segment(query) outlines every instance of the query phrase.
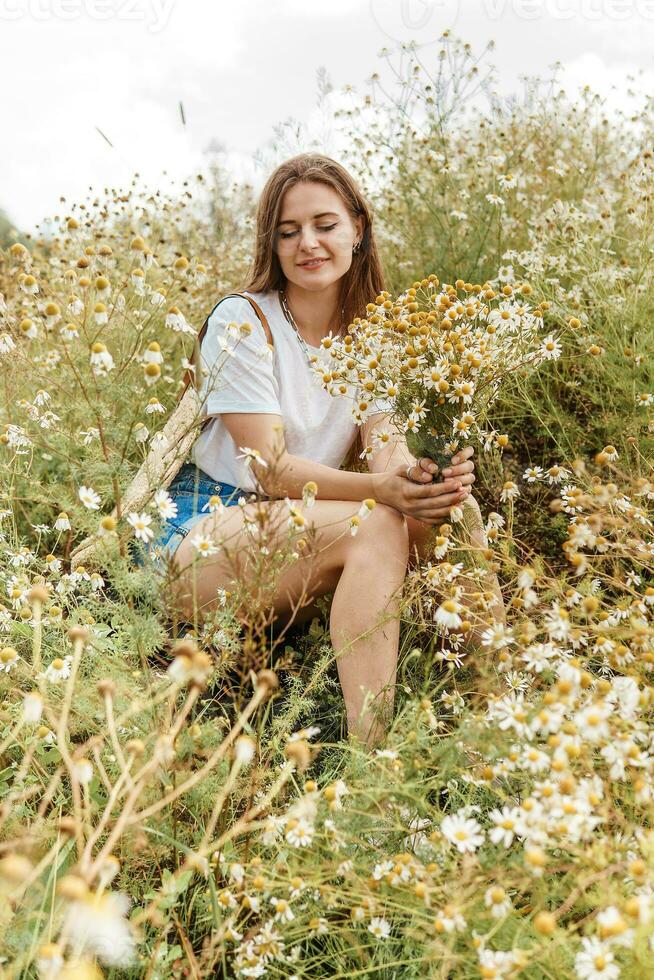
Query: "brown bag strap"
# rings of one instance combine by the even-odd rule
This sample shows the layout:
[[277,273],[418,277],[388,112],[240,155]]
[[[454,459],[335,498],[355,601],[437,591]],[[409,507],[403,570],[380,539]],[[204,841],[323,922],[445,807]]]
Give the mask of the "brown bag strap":
[[[266,335],[269,346],[274,347],[274,343],[271,330],[267,320],[260,307],[250,296],[240,292],[235,292],[226,295],[216,304],[207,318],[195,339],[193,354],[193,363],[195,367],[195,372],[189,369],[184,374],[184,386],[179,396],[178,401],[182,398],[190,384],[194,384],[198,393],[201,387],[201,368],[200,347],[207,330],[210,317],[223,300],[233,296],[239,296],[249,301],[260,321]],[[210,420],[205,420],[204,424]]]

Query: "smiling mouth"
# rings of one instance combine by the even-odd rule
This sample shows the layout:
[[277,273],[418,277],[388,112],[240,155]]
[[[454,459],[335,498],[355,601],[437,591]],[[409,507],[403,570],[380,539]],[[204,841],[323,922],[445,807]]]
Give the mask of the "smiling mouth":
[[326,257],[321,259],[311,260],[303,263],[299,263],[300,267],[314,267],[322,264],[328,260]]

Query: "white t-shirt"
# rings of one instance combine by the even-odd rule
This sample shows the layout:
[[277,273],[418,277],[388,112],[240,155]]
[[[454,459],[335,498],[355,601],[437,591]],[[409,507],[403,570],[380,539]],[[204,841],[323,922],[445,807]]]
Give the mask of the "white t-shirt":
[[[322,386],[319,378],[313,373],[292,326],[285,318],[277,289],[266,292],[249,292],[266,317],[273,337],[275,351],[271,354],[264,329],[251,304],[243,297],[230,296],[220,301],[211,314],[201,346],[203,381],[200,394],[204,412],[212,418],[194,444],[190,455],[196,465],[216,480],[247,490],[259,490],[247,460],[235,458],[242,453],[227,430],[220,413],[260,413],[280,415],[283,422],[286,447],[289,453],[336,468],[340,467],[356,435],[357,425],[352,416],[352,402],[349,398],[332,396]],[[249,336],[239,338],[226,327],[233,321],[238,324],[248,322],[254,328]],[[316,353],[321,349],[308,344],[310,351]]]

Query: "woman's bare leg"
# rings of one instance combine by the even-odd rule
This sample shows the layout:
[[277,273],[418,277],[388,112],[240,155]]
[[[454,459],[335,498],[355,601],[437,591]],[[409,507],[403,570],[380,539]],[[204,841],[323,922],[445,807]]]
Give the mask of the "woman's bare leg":
[[[341,652],[337,664],[346,703],[349,733],[370,745],[375,744],[383,733],[392,712],[399,641],[399,609],[402,584],[405,578],[408,559],[408,533],[404,519],[399,512],[389,508],[384,513],[384,528],[379,528],[371,562],[371,548],[350,548],[331,607],[330,626],[333,646]],[[372,704],[365,706],[367,692],[372,696]]]
[[[276,617],[287,618],[300,596],[319,596],[334,591],[330,619],[330,631],[345,701],[349,733],[371,745],[379,736],[384,724],[373,720],[376,708],[382,707],[387,713],[391,707],[399,642],[398,595],[405,577],[408,558],[408,533],[405,518],[393,508],[379,504],[360,526],[355,537],[349,533],[348,521],[359,509],[360,503],[352,501],[318,500],[305,514],[310,525],[316,528],[319,553],[298,559],[282,571],[276,584],[273,606]],[[244,515],[239,507],[230,507],[217,521],[213,514],[201,521],[175,551],[175,564],[181,569],[175,599],[178,608],[187,619],[194,619],[193,598],[203,611],[209,612],[217,601],[216,593],[219,588],[233,588],[235,569],[239,578],[247,578],[249,568],[246,554],[253,546],[244,527]],[[224,541],[231,552],[238,557],[236,569],[220,553],[191,566],[195,551],[190,539],[197,534],[210,534],[217,545]],[[380,694],[386,685],[390,685],[390,692],[379,706]],[[362,712],[366,696],[377,702]],[[246,505],[245,511],[252,517],[254,505]],[[263,507],[280,507],[280,502],[271,502]]]

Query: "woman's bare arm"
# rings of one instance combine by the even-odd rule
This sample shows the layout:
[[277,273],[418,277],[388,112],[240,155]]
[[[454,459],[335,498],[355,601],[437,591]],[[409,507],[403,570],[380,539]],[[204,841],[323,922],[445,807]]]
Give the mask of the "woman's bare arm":
[[[283,433],[283,421],[279,415],[256,413],[221,413],[228,431],[241,451],[254,450],[269,464],[264,466],[254,460],[251,465],[253,473],[264,493],[274,497],[300,499],[306,482],[313,481],[318,485],[317,498],[361,501],[370,498],[393,507],[401,512],[423,519],[442,517],[448,508],[461,500],[456,485],[474,481],[471,462],[463,462],[453,468],[452,478],[431,484],[431,474],[425,473],[425,485],[421,486],[408,480],[405,474],[406,464],[414,459],[404,447],[408,456],[401,455],[401,465],[395,469],[383,458],[378,461],[379,469],[367,474],[341,470],[289,453],[286,448]],[[471,450],[463,450],[457,455],[468,461]],[[404,452],[399,448],[395,452]]]
[[306,482],[313,481],[318,485],[318,498],[360,501],[369,498],[380,499],[378,495],[379,481],[377,475],[370,473],[357,473],[338,469],[289,453],[286,448],[283,433],[283,421],[279,415],[255,413],[220,413],[225,425],[236,445],[242,451],[246,447],[257,451],[269,464],[266,468],[253,461],[251,470],[264,492],[274,496],[300,499]]

